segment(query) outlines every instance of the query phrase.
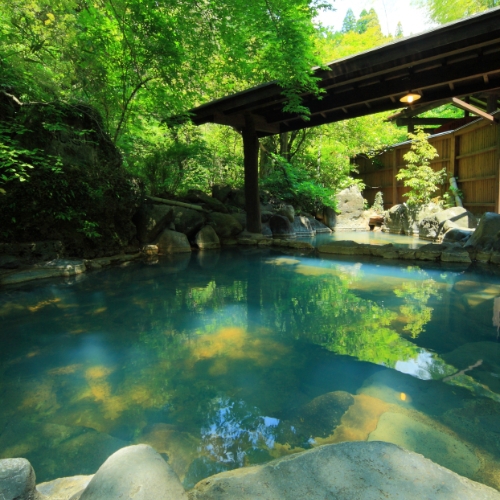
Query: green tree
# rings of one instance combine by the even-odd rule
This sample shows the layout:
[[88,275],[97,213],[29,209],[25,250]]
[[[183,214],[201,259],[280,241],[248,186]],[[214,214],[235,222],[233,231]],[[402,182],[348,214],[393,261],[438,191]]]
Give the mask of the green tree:
[[396,27],[395,36],[395,38],[398,39],[403,38],[404,36],[402,23],[399,20]]
[[474,14],[500,5],[500,0],[417,0],[417,5],[426,9],[430,20],[442,24],[466,17],[470,16]]
[[409,188],[409,192],[404,194],[410,207],[417,207],[429,203],[433,194],[438,190],[438,186],[444,182],[446,174],[445,168],[436,172],[430,165],[431,160],[438,156],[436,149],[426,139],[430,136],[421,129],[418,129],[416,134],[409,133],[408,136],[412,142],[410,151],[403,156],[406,163],[406,167],[402,168],[396,176],[397,180],[403,180],[405,187]]
[[342,33],[346,33],[351,32],[356,30],[356,18],[351,8],[349,8],[344,18],[343,22],[342,29],[341,28]]

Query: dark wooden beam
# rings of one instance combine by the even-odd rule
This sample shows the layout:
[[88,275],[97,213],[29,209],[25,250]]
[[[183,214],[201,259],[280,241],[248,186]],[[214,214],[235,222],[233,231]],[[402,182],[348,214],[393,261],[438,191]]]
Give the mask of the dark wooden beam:
[[429,118],[421,117],[423,118],[416,117],[411,118],[398,118],[396,121],[397,126],[420,125],[443,125],[458,120],[453,118]]
[[474,114],[491,122],[492,123],[499,123],[499,118],[495,117],[490,114],[483,111],[478,108],[459,99],[453,96],[452,101],[454,105],[464,110]]
[[247,231],[254,233],[262,233],[259,190],[258,164],[259,142],[255,126],[254,117],[250,114],[245,114],[245,125],[242,130],[244,158],[245,201],[246,205],[247,221]]
[[[454,90],[449,89],[448,81],[463,82],[477,80],[475,87],[476,91],[486,90],[492,82],[492,78],[487,85],[482,79],[482,74],[485,70],[491,72],[495,71],[500,74],[500,51],[483,60],[481,65],[459,65],[453,68],[447,67],[440,71],[434,71],[427,73],[421,73],[414,75],[408,80],[399,79],[380,83],[358,89],[356,88],[340,93],[341,88],[333,90],[320,100],[313,98],[304,100],[304,105],[310,109],[312,115],[337,109],[360,103],[371,102],[378,99],[387,98],[392,95],[405,94],[409,88],[426,90],[433,87],[446,86],[446,92],[447,96],[461,95],[460,85],[456,84]],[[291,115],[283,112],[281,108],[275,109],[264,109],[253,111],[262,115],[270,123],[290,119]]]

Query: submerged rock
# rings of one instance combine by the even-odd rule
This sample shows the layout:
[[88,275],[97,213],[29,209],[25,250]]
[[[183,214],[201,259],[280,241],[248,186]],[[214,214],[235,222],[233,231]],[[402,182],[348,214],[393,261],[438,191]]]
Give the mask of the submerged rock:
[[51,261],[37,264],[29,269],[11,272],[0,277],[0,285],[21,283],[27,281],[39,279],[58,277],[66,277],[78,275],[86,271],[86,267],[84,262],[79,260],[74,260],[56,259]]
[[264,465],[225,472],[201,481],[188,493],[191,500],[248,500],[252,499],[281,500],[285,498],[289,500],[322,500],[329,498],[340,500],[377,500],[382,498],[391,500],[414,499],[453,500],[500,500],[500,493],[484,485],[471,481],[435,464],[421,455],[407,451],[393,444],[380,442],[346,442],[338,444],[321,446],[315,449],[276,460]]
[[110,500],[114,499],[133,500],[180,500],[188,498],[176,474],[157,452],[151,447],[147,445],[136,445],[123,448],[112,455],[99,469],[81,496],[79,500]]
[[29,461],[23,458],[0,459],[0,500],[41,500],[41,495],[36,491],[35,486],[36,482],[35,473]]
[[76,476],[61,478],[39,484],[37,487],[38,492],[47,497],[47,500],[77,500],[88,485],[93,477],[93,475],[79,475]]
[[386,412],[380,418],[376,430],[369,435],[368,441],[382,441],[392,443],[414,452],[422,454],[427,458],[459,474],[469,477],[473,477],[479,468],[480,464],[474,453],[462,442],[452,436],[403,414],[390,412]]

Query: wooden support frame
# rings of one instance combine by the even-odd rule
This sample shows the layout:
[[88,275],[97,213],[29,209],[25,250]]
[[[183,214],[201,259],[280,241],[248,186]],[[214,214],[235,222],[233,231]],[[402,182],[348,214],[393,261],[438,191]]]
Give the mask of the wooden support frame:
[[254,118],[250,113],[245,114],[245,125],[242,130],[244,158],[245,199],[247,216],[247,230],[252,233],[262,233],[262,229],[259,190],[258,162],[259,152],[259,141],[256,130]]
[[498,118],[487,113],[482,110],[455,97],[450,100],[454,105],[466,111],[468,111],[485,119],[492,123],[498,123]]

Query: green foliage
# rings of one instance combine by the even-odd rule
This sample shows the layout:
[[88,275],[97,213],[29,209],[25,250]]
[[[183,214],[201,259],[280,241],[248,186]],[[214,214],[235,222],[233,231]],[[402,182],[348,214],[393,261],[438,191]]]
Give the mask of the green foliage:
[[281,157],[277,155],[273,155],[273,159],[276,165],[275,170],[267,177],[261,181],[262,188],[269,191],[277,198],[284,202],[289,203],[298,209],[313,213],[323,206],[335,208],[335,202],[334,191],[323,186],[314,179],[309,176],[306,171],[291,164]]
[[433,21],[442,24],[460,19],[488,9],[500,5],[500,0],[416,0],[416,4],[426,9],[429,17]]
[[396,176],[397,180],[403,180],[405,187],[409,188],[409,192],[404,194],[407,199],[408,206],[413,207],[417,207],[429,203],[434,193],[438,190],[438,186],[443,183],[446,176],[445,168],[436,172],[430,165],[430,161],[439,155],[436,150],[428,141],[428,134],[425,134],[422,129],[419,129],[416,134],[409,133],[408,136],[412,142],[410,151],[403,156],[406,162],[406,167],[402,168]]
[[[420,333],[425,330],[425,326],[431,319],[433,309],[427,305],[428,302],[433,295],[437,299],[441,299],[441,295],[437,292],[437,283],[432,279],[425,279],[421,281],[414,280],[403,283],[402,286],[394,290],[395,295],[404,300],[404,304],[400,306],[400,310],[407,323],[403,328],[403,331],[408,331],[413,339],[417,338]],[[421,273],[425,275],[425,271]]]
[[380,214],[384,211],[383,193],[380,191],[376,193],[375,197],[374,202],[371,208],[376,212]]
[[395,38],[398,39],[403,38],[404,36],[403,27],[401,22],[399,21],[398,21],[395,33]]
[[343,21],[342,30],[341,28],[342,33],[346,33],[351,32],[356,30],[356,18],[351,8],[350,7],[347,11]]

